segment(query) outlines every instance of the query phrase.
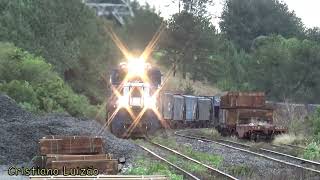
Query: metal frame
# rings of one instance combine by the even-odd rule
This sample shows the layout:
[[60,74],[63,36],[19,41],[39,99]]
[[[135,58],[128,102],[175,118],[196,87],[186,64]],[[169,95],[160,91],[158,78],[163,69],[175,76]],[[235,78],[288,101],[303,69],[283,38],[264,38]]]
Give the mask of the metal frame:
[[85,4],[96,11],[97,15],[97,16],[106,17],[111,17],[115,18],[120,25],[124,25],[126,23],[125,22],[124,18],[128,16],[132,17],[135,15],[134,14],[130,5],[130,1],[128,0],[117,0],[120,2],[118,3],[96,3],[92,2],[89,0],[82,0]]

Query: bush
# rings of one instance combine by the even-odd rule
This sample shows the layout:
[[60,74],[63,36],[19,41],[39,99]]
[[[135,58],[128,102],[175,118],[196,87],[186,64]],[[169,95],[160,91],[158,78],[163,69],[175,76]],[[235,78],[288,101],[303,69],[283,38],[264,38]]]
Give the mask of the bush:
[[91,105],[85,96],[76,94],[58,75],[57,73],[52,70],[52,66],[45,62],[43,58],[35,56],[15,47],[11,44],[5,43],[0,43],[0,79],[4,81],[0,85],[0,91],[4,92],[14,99],[24,108],[33,112],[62,112],[66,111],[73,116],[81,116],[94,117],[97,108]]
[[195,91],[191,83],[189,82],[185,85],[184,90],[184,94],[193,95],[195,94]]
[[309,144],[304,152],[303,157],[307,159],[314,160],[319,160],[320,158],[320,144],[315,142],[313,142]]
[[41,113],[39,111],[39,107],[38,107],[33,104],[31,104],[27,102],[23,102],[18,104],[24,109],[28,111],[36,113]]
[[320,133],[320,109],[319,107],[313,115],[312,115],[311,119],[311,123],[312,131],[314,136],[318,136]]
[[55,111],[56,110],[65,109],[69,113],[74,116],[86,116],[93,117],[95,112],[97,111],[95,107],[89,104],[88,99],[84,96],[75,94],[69,86],[65,84],[61,78],[56,77],[55,79],[44,82],[38,85],[37,89],[37,93],[39,97],[41,97],[40,107],[47,112]]
[[36,92],[35,92],[33,87],[27,82],[25,81],[21,81],[13,80],[12,82],[0,84],[0,91],[5,92],[12,98],[19,102],[23,104],[26,103],[30,105],[24,105],[31,107],[31,106],[34,107],[30,109],[38,108],[37,109],[39,108],[39,101],[38,101]]

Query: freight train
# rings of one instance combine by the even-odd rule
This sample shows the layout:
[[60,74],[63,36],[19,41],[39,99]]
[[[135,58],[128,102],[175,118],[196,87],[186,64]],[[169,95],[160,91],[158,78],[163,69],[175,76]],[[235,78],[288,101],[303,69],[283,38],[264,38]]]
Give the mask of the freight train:
[[162,109],[162,114],[164,119],[169,122],[172,128],[200,128],[209,127],[216,128],[222,135],[227,136],[233,135],[242,138],[255,140],[262,139],[271,139],[276,135],[287,132],[286,128],[278,127],[273,123],[274,110],[270,107],[266,105],[265,94],[260,92],[243,93],[239,92],[228,92],[221,96],[216,96],[210,97],[183,95],[178,94],[164,93],[161,99]]
[[128,63],[121,63],[117,68],[112,71],[110,80],[113,91],[113,97],[109,99],[108,109],[108,120],[111,132],[117,136],[122,138],[135,137],[139,137],[151,134],[165,125],[173,129],[188,128],[215,128],[223,135],[234,135],[243,138],[257,140],[261,138],[272,139],[274,135],[285,133],[286,129],[277,127],[273,123],[273,118],[274,110],[266,105],[265,93],[250,93],[230,92],[220,96],[197,96],[177,94],[166,92],[160,92],[162,75],[159,69],[155,68],[141,59],[129,60]]

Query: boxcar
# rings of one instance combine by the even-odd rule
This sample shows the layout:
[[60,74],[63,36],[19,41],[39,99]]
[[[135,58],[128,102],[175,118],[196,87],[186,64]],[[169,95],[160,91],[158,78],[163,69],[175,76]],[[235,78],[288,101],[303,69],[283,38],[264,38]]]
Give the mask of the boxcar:
[[173,118],[173,111],[174,95],[170,93],[164,93],[161,99],[162,107],[162,114],[164,119],[167,120],[172,120]]
[[197,107],[198,113],[197,120],[196,122],[198,123],[198,127],[208,127],[214,119],[213,112],[213,107],[212,98],[203,97],[199,97],[198,100],[198,109]]
[[188,126],[193,127],[191,126],[196,126],[197,112],[197,97],[193,96],[184,95],[183,98],[184,98],[185,108],[184,114],[185,120],[185,124]]

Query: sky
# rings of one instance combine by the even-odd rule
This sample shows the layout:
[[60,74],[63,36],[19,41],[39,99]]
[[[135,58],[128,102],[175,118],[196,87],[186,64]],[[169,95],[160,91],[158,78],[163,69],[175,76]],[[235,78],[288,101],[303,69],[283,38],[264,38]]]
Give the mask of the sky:
[[[315,27],[320,27],[320,18],[319,20],[320,14],[319,8],[320,6],[320,0],[281,0],[284,2],[288,5],[289,9],[295,11],[296,15],[301,18],[306,27],[310,28]],[[146,2],[155,7],[158,11],[160,10],[162,16],[166,18],[168,18],[173,14],[177,12],[178,12],[178,0],[138,0],[139,2],[143,4]],[[215,0],[215,4],[214,6],[209,8],[210,15],[211,13],[213,17],[213,23],[218,26],[219,18],[218,18],[222,12],[224,0]],[[176,2],[174,3],[171,2]]]

